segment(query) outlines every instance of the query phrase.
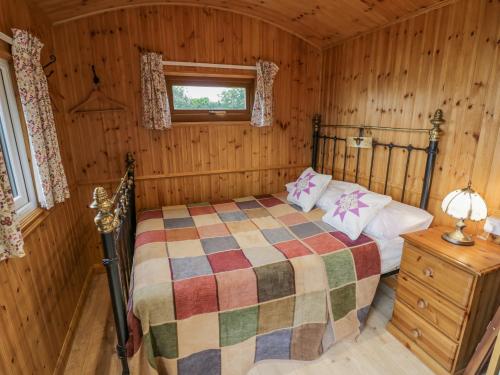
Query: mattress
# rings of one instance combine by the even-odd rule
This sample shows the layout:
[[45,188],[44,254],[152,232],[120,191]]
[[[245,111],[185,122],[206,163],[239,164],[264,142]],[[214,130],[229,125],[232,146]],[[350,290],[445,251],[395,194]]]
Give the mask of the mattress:
[[287,203],[285,193],[235,199],[230,201],[165,207],[140,213],[138,219],[128,322],[131,334],[128,344],[129,355],[141,346],[152,372],[171,375],[244,375],[255,362],[266,359],[312,360],[343,338],[357,334],[363,326],[380,278],[380,255],[375,241],[363,234],[355,242],[321,221],[323,212],[317,208],[305,214],[299,207]]
[[399,269],[400,263],[401,261],[404,239],[399,236],[389,240],[382,238],[372,237],[377,244],[379,249],[381,262],[381,272],[382,274],[390,272]]

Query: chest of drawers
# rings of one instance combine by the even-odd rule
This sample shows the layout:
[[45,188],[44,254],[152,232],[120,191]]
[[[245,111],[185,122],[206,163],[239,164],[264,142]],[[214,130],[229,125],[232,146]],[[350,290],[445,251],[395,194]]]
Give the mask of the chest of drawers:
[[403,235],[405,242],[396,292],[396,299],[392,318],[387,328],[394,336],[413,352],[437,374],[460,374],[466,366],[500,303],[500,246],[477,238],[475,246],[464,247],[451,244],[441,239],[441,235],[449,228],[437,227],[427,230]]

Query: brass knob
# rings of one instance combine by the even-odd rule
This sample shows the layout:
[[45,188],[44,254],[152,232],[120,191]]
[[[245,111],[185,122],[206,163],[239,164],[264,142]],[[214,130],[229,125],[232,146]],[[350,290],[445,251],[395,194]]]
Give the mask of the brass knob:
[[423,270],[423,272],[424,276],[428,277],[432,277],[433,276],[433,272],[432,268],[428,267]]
[[421,298],[417,301],[417,306],[421,309],[426,309],[428,305],[428,302]]
[[422,336],[422,334],[420,330],[416,328],[417,329],[413,329],[411,332],[414,338],[418,338]]

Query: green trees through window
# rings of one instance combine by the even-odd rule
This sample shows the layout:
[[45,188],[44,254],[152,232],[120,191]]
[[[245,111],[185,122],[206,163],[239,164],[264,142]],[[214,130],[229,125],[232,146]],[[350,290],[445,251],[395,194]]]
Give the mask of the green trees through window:
[[179,110],[245,110],[247,101],[246,98],[246,89],[243,87],[222,87],[214,86],[210,87],[196,86],[188,86],[172,85],[173,101],[174,109]]

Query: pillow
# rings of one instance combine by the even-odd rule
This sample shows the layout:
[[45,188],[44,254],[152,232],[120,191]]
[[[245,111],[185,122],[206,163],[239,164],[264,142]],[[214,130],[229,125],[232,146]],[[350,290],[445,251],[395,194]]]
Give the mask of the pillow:
[[345,191],[339,198],[331,209],[323,216],[322,220],[348,236],[352,240],[356,240],[359,236],[365,227],[375,216],[378,212],[392,200],[391,197],[371,192],[363,188],[352,188]]
[[300,206],[304,212],[310,211],[326,189],[332,177],[327,175],[317,173],[310,167],[304,171],[293,185],[293,189],[288,195],[287,200]]
[[415,231],[427,229],[430,225],[433,219],[433,216],[425,210],[396,201],[392,201],[379,212],[369,223],[364,230],[365,233],[371,236],[388,239],[392,239],[402,234]]
[[287,183],[285,186],[288,193],[292,192],[295,182],[289,182],[291,183]]
[[327,188],[316,203],[316,206],[325,211],[329,211],[335,204],[335,203],[345,191],[345,189],[340,188],[330,182]]
[[353,188],[358,188],[361,186],[356,183],[346,181],[338,180],[332,180],[329,185],[329,186],[333,186],[337,188],[339,188],[345,190]]

